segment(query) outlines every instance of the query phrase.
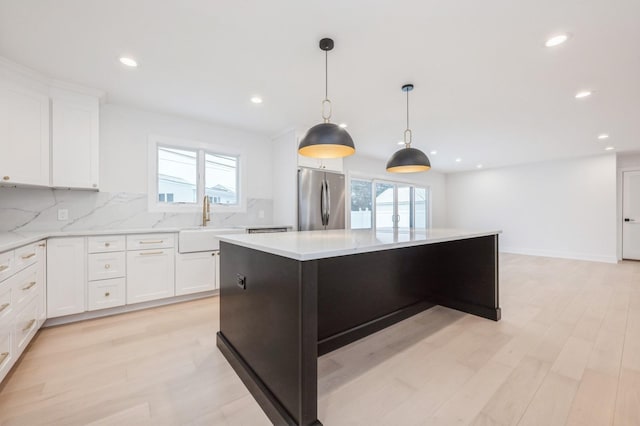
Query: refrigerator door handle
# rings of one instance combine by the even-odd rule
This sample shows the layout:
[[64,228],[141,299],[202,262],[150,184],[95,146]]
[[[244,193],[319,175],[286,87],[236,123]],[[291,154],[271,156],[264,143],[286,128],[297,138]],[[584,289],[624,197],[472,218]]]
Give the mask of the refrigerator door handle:
[[325,188],[324,185],[324,181],[321,181],[320,202],[320,210],[321,224],[324,228],[325,224],[325,197],[324,192]]
[[328,227],[330,220],[331,204],[330,199],[331,201],[330,191],[330,187],[328,182],[325,178],[326,192],[326,224]]

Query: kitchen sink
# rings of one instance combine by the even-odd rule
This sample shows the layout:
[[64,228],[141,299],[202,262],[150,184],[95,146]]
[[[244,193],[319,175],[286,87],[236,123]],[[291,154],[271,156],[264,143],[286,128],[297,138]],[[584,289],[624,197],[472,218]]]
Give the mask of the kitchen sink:
[[180,231],[178,238],[178,249],[179,253],[187,253],[219,250],[219,235],[244,233],[245,231],[240,228],[212,228],[200,227],[198,228],[188,229]]

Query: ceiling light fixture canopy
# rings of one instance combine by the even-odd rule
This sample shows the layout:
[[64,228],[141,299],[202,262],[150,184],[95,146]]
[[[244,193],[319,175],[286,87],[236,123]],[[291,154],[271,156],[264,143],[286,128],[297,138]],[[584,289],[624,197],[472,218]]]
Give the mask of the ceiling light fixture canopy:
[[386,168],[387,172],[394,173],[411,173],[428,171],[431,167],[429,159],[425,153],[418,149],[411,147],[412,137],[412,132],[409,125],[409,93],[414,88],[413,84],[406,84],[402,86],[402,91],[407,94],[407,126],[404,135],[404,141],[405,147],[395,152],[387,163]]
[[313,126],[301,140],[298,149],[299,154],[309,157],[318,158],[337,158],[349,156],[355,153],[355,146],[351,137],[345,128],[330,122],[332,109],[331,102],[328,97],[328,51],[332,50],[334,46],[334,41],[329,38],[323,38],[319,43],[319,48],[325,52],[325,98],[322,102],[322,111],[323,123]]

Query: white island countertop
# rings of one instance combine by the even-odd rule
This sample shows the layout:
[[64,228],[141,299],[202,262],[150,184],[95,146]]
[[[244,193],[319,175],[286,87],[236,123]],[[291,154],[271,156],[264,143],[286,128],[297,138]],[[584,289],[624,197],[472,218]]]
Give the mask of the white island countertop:
[[226,235],[220,236],[220,240],[253,249],[302,261],[348,255],[421,245],[466,239],[499,234],[500,230],[486,231],[473,231],[454,229],[435,228],[426,230],[352,230],[309,231],[265,234],[248,234]]

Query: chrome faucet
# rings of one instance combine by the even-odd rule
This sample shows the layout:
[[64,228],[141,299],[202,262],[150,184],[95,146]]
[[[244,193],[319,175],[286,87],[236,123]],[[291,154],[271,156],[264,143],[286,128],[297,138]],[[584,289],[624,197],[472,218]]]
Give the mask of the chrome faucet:
[[202,226],[205,227],[207,226],[207,222],[211,221],[210,220],[210,203],[209,198],[206,194],[203,200],[203,207],[202,222]]

